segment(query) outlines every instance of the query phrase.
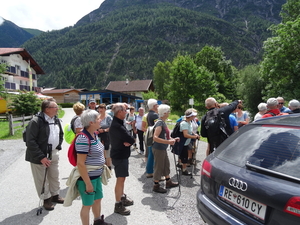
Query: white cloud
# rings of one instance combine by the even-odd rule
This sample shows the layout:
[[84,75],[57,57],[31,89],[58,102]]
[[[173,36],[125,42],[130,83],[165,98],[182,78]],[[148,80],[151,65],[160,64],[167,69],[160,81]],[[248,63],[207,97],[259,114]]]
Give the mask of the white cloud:
[[8,0],[1,3],[1,7],[0,16],[1,17],[14,23],[18,26],[25,28],[32,28],[39,29],[44,31],[61,29],[69,26],[73,26],[77,21],[90,12],[100,7],[100,6],[104,0],[56,0],[49,1],[31,0],[13,0]]
[[0,15],[0,27],[4,21],[4,20]]

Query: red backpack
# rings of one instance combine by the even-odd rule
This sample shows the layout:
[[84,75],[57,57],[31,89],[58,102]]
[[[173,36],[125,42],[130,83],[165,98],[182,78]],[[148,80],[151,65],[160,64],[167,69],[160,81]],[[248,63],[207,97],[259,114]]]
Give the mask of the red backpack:
[[75,147],[75,143],[78,136],[82,134],[82,135],[86,136],[87,140],[88,138],[89,144],[89,148],[90,150],[91,142],[89,138],[85,133],[81,132],[77,134],[76,133],[76,137],[73,140],[69,147],[68,152],[68,158],[71,165],[76,166],[77,166],[77,153]]

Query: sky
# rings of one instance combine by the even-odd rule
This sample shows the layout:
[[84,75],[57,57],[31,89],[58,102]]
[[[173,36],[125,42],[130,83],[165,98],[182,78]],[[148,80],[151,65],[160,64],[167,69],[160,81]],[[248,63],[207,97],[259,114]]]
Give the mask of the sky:
[[69,26],[72,26],[79,20],[84,16],[94,10],[100,7],[100,6],[104,0],[45,0],[6,0],[0,2],[0,26],[4,19],[12,22],[18,26],[24,28],[29,28],[38,29],[44,31],[49,31],[62,29]]

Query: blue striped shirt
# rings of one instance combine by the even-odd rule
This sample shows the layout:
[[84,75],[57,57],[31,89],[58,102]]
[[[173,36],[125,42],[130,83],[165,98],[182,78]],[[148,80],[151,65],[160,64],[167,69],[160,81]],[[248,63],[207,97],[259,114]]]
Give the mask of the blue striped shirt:
[[[89,142],[86,136],[81,134],[77,137],[75,144],[75,147],[77,154],[87,154],[86,160],[85,163],[87,165],[98,166],[102,166],[105,164],[104,151],[104,147],[96,135],[96,139],[93,138],[88,132],[84,130],[85,132],[83,133],[87,134],[90,140],[90,145],[89,147]],[[89,177],[91,178],[95,178],[101,176],[104,168],[100,168],[100,169],[88,172]]]

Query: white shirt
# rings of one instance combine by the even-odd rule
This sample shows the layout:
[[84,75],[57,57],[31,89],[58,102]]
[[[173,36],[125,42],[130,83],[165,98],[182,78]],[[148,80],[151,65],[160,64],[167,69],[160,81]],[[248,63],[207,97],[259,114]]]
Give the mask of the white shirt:
[[50,131],[48,139],[48,144],[52,144],[52,150],[55,150],[59,143],[59,134],[60,130],[59,129],[59,125],[55,123],[54,117],[52,118],[50,118],[47,114],[43,114],[45,115],[45,119],[49,124]]
[[142,120],[143,116],[137,115],[136,118],[136,125],[135,125],[138,130],[142,130]]

